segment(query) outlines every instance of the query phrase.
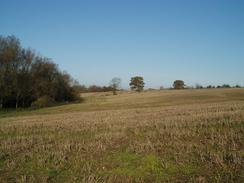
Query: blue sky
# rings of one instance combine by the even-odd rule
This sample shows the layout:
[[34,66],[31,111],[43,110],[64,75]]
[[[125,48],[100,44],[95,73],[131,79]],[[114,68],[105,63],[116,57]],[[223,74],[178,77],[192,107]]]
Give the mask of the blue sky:
[[89,84],[107,85],[112,77],[121,77],[123,88],[127,88],[130,78],[135,75],[144,76],[147,87],[171,86],[173,81],[177,79],[183,79],[189,86],[198,83],[205,85],[210,84],[216,85],[226,83],[244,85],[244,0],[238,0],[65,0],[0,0],[0,35],[16,35],[21,41],[23,46],[33,48],[42,55],[53,59],[61,69],[67,71],[82,84],[91,85]]

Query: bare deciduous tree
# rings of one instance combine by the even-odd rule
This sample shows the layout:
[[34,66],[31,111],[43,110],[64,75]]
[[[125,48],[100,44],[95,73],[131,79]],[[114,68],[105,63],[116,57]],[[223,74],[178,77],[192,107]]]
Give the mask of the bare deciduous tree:
[[113,78],[110,82],[110,86],[113,90],[113,94],[116,95],[117,95],[117,91],[120,87],[121,83],[121,79],[117,77]]

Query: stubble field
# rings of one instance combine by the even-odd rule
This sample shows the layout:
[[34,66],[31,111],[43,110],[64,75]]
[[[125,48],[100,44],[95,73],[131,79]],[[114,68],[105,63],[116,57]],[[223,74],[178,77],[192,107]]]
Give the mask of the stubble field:
[[0,112],[0,182],[85,182],[89,183],[112,182],[120,183],[133,182],[144,183],[159,182],[244,182],[244,89],[205,89],[201,90],[188,90],[176,91],[172,90],[154,91],[149,91],[141,93],[122,92],[115,96],[109,93],[91,94],[83,94],[84,103],[66,105],[33,111],[5,112]]

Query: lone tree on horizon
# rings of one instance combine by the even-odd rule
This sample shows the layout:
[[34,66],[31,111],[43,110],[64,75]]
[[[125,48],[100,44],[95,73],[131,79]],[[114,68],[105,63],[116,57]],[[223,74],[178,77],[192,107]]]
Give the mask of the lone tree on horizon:
[[119,88],[121,84],[121,79],[117,77],[113,78],[110,82],[110,86],[113,90],[113,94],[116,95],[117,95],[117,91]]
[[136,77],[132,77],[129,86],[130,84],[131,90],[133,90],[139,92],[143,91],[145,83],[144,82],[144,81],[143,77],[139,76],[134,76]]
[[174,89],[184,89],[185,85],[184,81],[180,80],[175,80],[177,81],[174,81],[173,85]]

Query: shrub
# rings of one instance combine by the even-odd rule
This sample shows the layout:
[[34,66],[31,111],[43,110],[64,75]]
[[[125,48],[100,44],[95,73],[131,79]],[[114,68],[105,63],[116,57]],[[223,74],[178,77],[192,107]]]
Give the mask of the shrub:
[[43,96],[39,98],[31,104],[31,107],[35,109],[47,107],[50,107],[54,105],[55,103],[54,99],[49,96]]

